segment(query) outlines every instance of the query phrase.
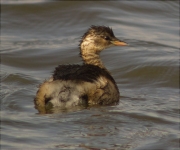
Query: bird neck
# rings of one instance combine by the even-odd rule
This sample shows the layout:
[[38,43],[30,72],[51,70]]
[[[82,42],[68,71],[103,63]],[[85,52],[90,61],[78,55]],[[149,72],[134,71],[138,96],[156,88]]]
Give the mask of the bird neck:
[[81,53],[81,56],[84,62],[84,64],[89,64],[93,65],[98,66],[101,68],[105,68],[100,58],[99,54],[93,53]]
[[105,68],[101,60],[99,55],[100,53],[104,48],[104,47],[99,46],[93,42],[91,42],[95,40],[94,39],[93,40],[91,36],[89,37],[87,39],[87,37],[81,41],[80,46],[80,54],[84,62],[84,64],[89,64],[93,65],[98,66],[101,68]]

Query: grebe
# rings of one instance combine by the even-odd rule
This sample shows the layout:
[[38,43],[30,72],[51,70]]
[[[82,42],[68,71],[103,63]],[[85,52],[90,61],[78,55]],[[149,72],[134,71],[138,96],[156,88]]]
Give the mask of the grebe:
[[35,107],[40,113],[46,112],[46,108],[53,107],[69,108],[74,106],[78,106],[107,105],[116,104],[119,102],[120,94],[117,86],[113,78],[105,67],[101,61],[99,56],[100,52],[106,48],[113,46],[123,46],[127,45],[125,42],[121,41],[115,37],[113,32],[111,28],[104,26],[91,26],[85,34],[83,35],[79,45],[80,49],[80,56],[82,57],[84,64],[82,65],[60,65],[56,67],[54,72],[51,78],[47,81],[40,85],[39,89],[34,100]]

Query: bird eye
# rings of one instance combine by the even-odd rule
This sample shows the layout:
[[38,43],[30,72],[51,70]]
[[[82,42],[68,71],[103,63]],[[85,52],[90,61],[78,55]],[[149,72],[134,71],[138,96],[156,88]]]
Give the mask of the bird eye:
[[109,40],[111,39],[107,36],[105,36],[104,38],[105,40]]

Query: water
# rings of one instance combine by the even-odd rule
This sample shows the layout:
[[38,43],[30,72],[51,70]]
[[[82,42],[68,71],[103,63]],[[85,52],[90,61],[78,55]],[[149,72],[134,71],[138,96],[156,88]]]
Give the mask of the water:
[[[93,150],[104,149],[143,150],[148,149],[153,150],[174,150],[179,149],[179,141],[180,137],[179,126],[179,1],[88,1],[49,1],[37,0],[31,1],[2,0],[1,3],[1,149],[70,149]],[[126,47],[113,47],[102,52],[101,57],[105,65],[109,70],[117,83],[121,94],[120,104],[116,106],[96,107],[86,109],[72,110],[50,114],[39,115],[37,110],[34,108],[33,99],[36,93],[38,85],[50,77],[54,68],[59,64],[80,64],[81,60],[79,57],[78,45],[80,38],[90,25],[106,25],[112,27],[116,36],[130,44]]]

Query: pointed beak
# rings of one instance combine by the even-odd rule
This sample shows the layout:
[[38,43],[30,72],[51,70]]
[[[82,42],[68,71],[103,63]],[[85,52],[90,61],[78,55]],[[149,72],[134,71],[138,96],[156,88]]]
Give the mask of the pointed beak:
[[115,38],[117,39],[114,39],[110,42],[116,46],[127,46],[128,44],[124,42],[119,40],[120,39]]

